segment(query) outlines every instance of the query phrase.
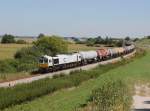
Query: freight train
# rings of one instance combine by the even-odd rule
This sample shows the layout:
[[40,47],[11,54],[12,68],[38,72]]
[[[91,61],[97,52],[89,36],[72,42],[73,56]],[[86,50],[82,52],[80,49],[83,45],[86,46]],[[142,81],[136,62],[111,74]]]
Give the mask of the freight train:
[[135,46],[133,45],[128,46],[115,48],[102,48],[97,50],[85,51],[80,51],[75,53],[69,54],[59,54],[53,57],[52,56],[44,55],[39,58],[39,71],[42,72],[51,72],[66,69],[81,66],[89,64],[98,62],[103,61],[110,59],[111,59],[128,54],[134,51],[135,50]]

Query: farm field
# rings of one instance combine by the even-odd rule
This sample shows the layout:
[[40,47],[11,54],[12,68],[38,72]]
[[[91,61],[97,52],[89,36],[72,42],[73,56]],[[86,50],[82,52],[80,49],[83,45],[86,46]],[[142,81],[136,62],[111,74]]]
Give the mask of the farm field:
[[12,58],[14,57],[15,52],[23,47],[28,47],[32,45],[30,44],[0,44],[0,60],[2,60]]
[[136,42],[137,46],[138,46],[148,49],[146,48],[150,48],[150,39],[149,39],[144,38]]
[[[0,60],[2,60],[12,58],[14,57],[15,52],[23,47],[28,47],[33,45],[31,44],[0,44]],[[68,48],[69,52],[76,52],[82,50],[95,50],[99,48],[100,47],[91,47],[81,44],[69,44]]]
[[149,71],[150,63],[150,59],[149,61],[150,55],[150,51],[147,51],[147,53],[144,57],[136,59],[133,61],[125,65],[111,70],[106,73],[101,75],[97,78],[96,79],[92,79],[81,84],[80,86],[71,88],[69,89],[64,89],[60,91],[58,91],[52,94],[47,95],[29,102],[24,103],[19,105],[13,106],[9,108],[4,110],[5,111],[41,111],[39,110],[46,111],[71,111],[76,109],[80,107],[81,104],[85,104],[92,90],[98,87],[104,83],[106,81],[114,80],[119,79],[124,80],[132,89],[134,86],[134,84],[143,84],[148,83],[150,82],[149,77],[150,79],[150,69]]

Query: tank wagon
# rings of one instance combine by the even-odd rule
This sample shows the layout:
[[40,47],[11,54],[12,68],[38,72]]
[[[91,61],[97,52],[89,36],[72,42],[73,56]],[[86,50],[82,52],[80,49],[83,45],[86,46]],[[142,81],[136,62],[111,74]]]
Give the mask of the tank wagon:
[[70,68],[80,66],[97,62],[107,60],[113,58],[119,57],[120,56],[125,55],[134,51],[135,50],[135,46],[133,45],[128,46],[115,48],[110,48],[106,49],[106,48],[96,50],[86,51],[81,51],[77,53],[67,54],[59,54],[53,57],[46,55],[41,56],[39,59],[39,71],[43,72],[51,71],[55,71]]
[[97,60],[97,52],[95,51],[80,51],[79,53],[81,57],[81,62],[82,64],[86,64],[94,62],[98,61]]

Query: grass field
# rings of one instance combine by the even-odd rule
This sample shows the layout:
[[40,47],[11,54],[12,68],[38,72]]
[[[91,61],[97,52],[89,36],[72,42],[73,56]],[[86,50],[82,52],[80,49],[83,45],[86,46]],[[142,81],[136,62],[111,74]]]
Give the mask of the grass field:
[[134,60],[134,61],[129,63],[124,66],[121,66],[115,69],[113,69],[106,73],[102,75],[95,79],[90,80],[83,83],[78,87],[76,87],[55,92],[55,93],[44,96],[38,99],[33,100],[33,101],[10,107],[10,108],[4,110],[7,111],[50,111],[72,111],[79,107],[81,106],[79,105],[86,103],[86,102],[88,98],[91,93],[92,89],[94,89],[98,87],[104,83],[105,81],[117,79],[121,79],[125,81],[132,88],[135,83],[137,84],[141,83],[139,84],[150,82],[149,77],[150,79],[150,69],[149,71],[150,63],[150,59],[149,61],[150,55],[150,51],[148,51],[147,55],[139,59]]
[[[28,47],[32,45],[33,44],[0,44],[0,60],[8,59],[9,58],[13,58],[16,51],[22,48],[23,47]],[[82,50],[94,50],[100,48],[98,47],[89,47],[85,45],[81,44],[69,44],[68,48],[69,52],[76,52]]]
[[150,48],[150,39],[142,38],[144,39],[139,40],[136,42],[137,46],[139,46],[145,48]]
[[13,58],[16,51],[22,48],[23,47],[28,47],[32,45],[30,44],[0,44],[0,60],[11,58]]

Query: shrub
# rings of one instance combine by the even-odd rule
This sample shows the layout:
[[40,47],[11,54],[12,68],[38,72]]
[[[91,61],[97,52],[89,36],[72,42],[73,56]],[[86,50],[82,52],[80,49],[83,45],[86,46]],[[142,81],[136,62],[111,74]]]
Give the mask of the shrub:
[[37,58],[42,55],[42,53],[37,47],[33,46],[33,47],[22,48],[16,52],[15,56],[14,54],[15,59],[22,59],[29,58],[33,59]]
[[12,72],[10,73],[16,72],[16,68],[15,68],[17,65],[17,61],[16,61],[12,59],[6,59],[8,60],[4,60],[0,61],[0,73],[9,73]]
[[42,33],[40,33],[37,38],[39,39],[43,37],[44,37],[46,36]]
[[34,41],[34,46],[35,46],[45,54],[50,55],[54,55],[58,53],[64,53],[68,52],[68,43],[61,38],[57,36],[52,36],[48,37],[44,37],[40,38],[35,42]]
[[28,72],[26,71],[31,71],[31,72],[35,70],[37,68],[35,64],[33,63],[25,63],[27,62],[18,64],[17,71],[19,72],[24,71]]
[[28,43],[24,40],[18,40],[17,39],[16,44],[25,44]]
[[18,72],[23,71],[32,71],[36,69],[37,67],[37,63],[38,59],[42,54],[42,52],[35,47],[29,47],[27,48],[23,48],[17,51],[14,57],[15,57],[15,60],[19,61],[19,63],[17,67],[17,70]]
[[130,92],[127,86],[123,81],[119,80],[113,80],[115,81],[108,80],[108,81],[104,83],[97,89],[93,91],[91,96],[93,96],[89,98],[92,98],[93,104],[94,102],[93,109],[91,110],[98,111],[112,111],[110,110],[115,111],[129,111],[131,107],[132,97]]
[[150,39],[150,36],[147,36],[147,39]]

